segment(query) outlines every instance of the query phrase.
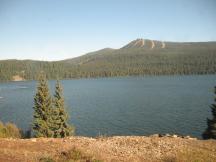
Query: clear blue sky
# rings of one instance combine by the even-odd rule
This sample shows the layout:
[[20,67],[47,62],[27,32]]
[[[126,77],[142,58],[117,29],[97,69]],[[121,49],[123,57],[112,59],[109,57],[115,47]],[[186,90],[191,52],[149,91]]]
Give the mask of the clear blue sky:
[[25,59],[48,60],[57,60],[75,57],[86,53],[92,51],[107,47],[118,48],[137,38],[145,38],[158,40],[177,41],[216,41],[216,0],[84,0],[0,0],[0,59]]

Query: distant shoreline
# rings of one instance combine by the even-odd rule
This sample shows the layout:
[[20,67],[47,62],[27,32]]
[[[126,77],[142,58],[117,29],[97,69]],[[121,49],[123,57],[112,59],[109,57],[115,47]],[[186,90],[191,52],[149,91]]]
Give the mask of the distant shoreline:
[[[62,78],[59,80],[74,80],[89,79],[103,79],[120,78],[141,77],[169,77],[167,76],[173,77],[180,76],[178,77],[185,76],[199,76],[216,75],[216,73],[213,73],[209,74],[178,74],[166,75],[160,74],[162,75],[130,75],[126,76],[128,75],[123,76],[125,75],[121,76],[103,77],[89,77],[73,78]],[[28,79],[25,79],[21,80],[13,80],[1,81],[0,79],[0,83],[16,82],[22,82],[37,81],[37,80]],[[48,79],[49,81],[52,80],[57,80],[54,78],[50,79]]]

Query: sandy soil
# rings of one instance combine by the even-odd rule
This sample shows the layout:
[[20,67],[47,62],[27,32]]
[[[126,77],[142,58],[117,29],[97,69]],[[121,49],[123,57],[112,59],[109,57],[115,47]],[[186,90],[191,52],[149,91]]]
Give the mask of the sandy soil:
[[216,161],[216,140],[199,140],[191,138],[186,139],[178,137],[163,137],[153,136],[149,137],[139,136],[125,136],[105,137],[91,138],[74,136],[76,137],[69,137],[62,139],[45,138],[19,139],[0,139],[0,162],[30,162],[39,161],[43,157],[51,157],[58,160],[58,159],[62,154],[71,150],[72,149],[76,149],[84,154],[89,155],[93,157],[102,161],[115,162],[115,161],[142,162],[160,161],[165,162],[186,161],[190,161],[199,160],[199,162],[207,160],[214,162]]

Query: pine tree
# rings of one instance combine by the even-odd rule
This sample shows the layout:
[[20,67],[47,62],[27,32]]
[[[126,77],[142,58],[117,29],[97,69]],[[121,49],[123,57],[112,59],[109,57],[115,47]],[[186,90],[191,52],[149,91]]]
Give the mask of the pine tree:
[[[211,110],[213,117],[212,119],[207,119],[207,124],[208,126],[206,130],[202,135],[204,139],[216,139],[216,103],[212,104],[211,106]],[[215,95],[216,93],[216,86],[215,88]],[[216,102],[216,96],[214,100]]]
[[54,98],[54,107],[52,113],[52,119],[53,123],[52,124],[52,128],[54,132],[54,136],[53,137],[57,138],[61,138],[72,135],[74,130],[72,126],[68,124],[68,115],[65,109],[65,107],[63,95],[63,90],[61,86],[59,81],[57,81],[56,86]]
[[52,101],[50,95],[48,85],[45,74],[43,73],[41,73],[39,77],[39,81],[36,94],[34,98],[34,105],[33,110],[34,108],[33,121],[33,126],[34,136],[37,137],[52,137],[53,135],[53,133],[51,129],[50,129],[52,121],[51,120]]

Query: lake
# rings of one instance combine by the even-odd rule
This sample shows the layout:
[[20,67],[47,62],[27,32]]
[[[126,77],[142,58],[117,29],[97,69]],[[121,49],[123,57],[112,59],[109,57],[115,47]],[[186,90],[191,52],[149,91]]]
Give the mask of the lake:
[[[70,117],[70,121],[76,128],[76,135],[89,136],[108,135],[148,135],[158,133],[165,133],[185,135],[189,135],[201,138],[202,133],[206,127],[206,118],[211,117],[210,106],[214,101],[214,86],[216,86],[216,75],[195,75],[191,76],[156,76],[134,77],[105,78],[95,79],[85,79],[65,80],[61,81],[64,89],[64,94],[65,100]],[[35,92],[37,83],[34,81],[27,81],[23,82],[14,82],[0,83],[0,120],[4,122],[13,122],[26,131],[31,125],[33,110],[33,99]],[[49,81],[53,93],[55,81]]]

